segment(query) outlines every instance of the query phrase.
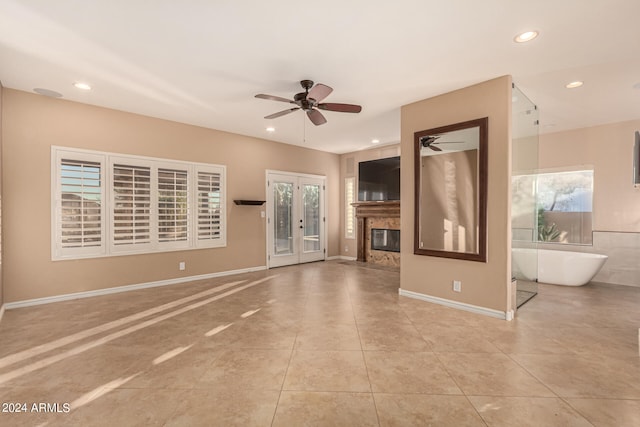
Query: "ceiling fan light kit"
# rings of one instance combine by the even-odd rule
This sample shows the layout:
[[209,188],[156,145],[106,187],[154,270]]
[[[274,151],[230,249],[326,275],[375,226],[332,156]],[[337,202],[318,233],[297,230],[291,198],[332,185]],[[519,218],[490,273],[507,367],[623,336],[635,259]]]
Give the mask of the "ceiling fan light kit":
[[265,119],[272,119],[283,116],[301,109],[306,112],[307,116],[314,125],[321,125],[327,122],[326,117],[318,110],[352,113],[359,113],[362,109],[361,105],[338,103],[320,103],[334,90],[326,85],[319,83],[314,86],[313,80],[303,80],[299,82],[304,91],[294,95],[293,100],[287,99],[282,97],[264,94],[255,95],[256,98],[284,102],[296,105],[296,107],[291,108],[265,116]]

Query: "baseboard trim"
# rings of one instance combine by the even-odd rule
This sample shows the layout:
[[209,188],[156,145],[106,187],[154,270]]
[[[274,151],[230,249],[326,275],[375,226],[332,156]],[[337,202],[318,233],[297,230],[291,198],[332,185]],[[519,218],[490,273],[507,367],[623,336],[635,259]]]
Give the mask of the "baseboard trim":
[[352,261],[356,261],[357,259],[357,257],[350,257],[342,255],[338,255],[340,256],[336,256],[328,257],[327,260],[339,260]]
[[497,310],[487,308],[437,297],[406,290],[400,288],[399,291],[400,295],[433,303],[470,312],[504,320],[510,320],[508,313]]
[[128,285],[74,293],[53,296],[5,303],[0,314],[0,319],[2,311],[6,308],[7,310],[51,303],[98,296],[143,289],[171,285],[187,282],[202,280],[244,273],[266,270],[267,266],[259,266],[206,274],[169,279],[138,284]]

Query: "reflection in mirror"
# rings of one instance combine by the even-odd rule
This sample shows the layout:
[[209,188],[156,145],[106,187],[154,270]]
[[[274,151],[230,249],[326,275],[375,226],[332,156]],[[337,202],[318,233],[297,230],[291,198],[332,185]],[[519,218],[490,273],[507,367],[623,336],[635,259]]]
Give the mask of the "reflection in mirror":
[[454,258],[486,262],[486,204],[487,148],[487,118],[485,118],[415,133],[415,229],[414,254]]

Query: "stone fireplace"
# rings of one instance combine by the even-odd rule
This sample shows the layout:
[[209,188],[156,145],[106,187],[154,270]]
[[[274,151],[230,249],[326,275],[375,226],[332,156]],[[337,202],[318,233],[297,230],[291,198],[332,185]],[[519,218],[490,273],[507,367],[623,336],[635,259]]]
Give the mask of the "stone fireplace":
[[385,201],[383,202],[359,202],[351,204],[356,208],[357,228],[357,260],[393,267],[400,267],[399,239],[400,221],[400,201]]

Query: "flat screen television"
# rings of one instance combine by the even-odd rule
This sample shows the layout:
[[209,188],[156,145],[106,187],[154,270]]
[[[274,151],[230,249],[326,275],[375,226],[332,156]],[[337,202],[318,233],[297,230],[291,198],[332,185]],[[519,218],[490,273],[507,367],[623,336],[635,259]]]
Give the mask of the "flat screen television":
[[385,201],[400,200],[400,156],[395,157],[359,162],[358,173],[358,201]]

